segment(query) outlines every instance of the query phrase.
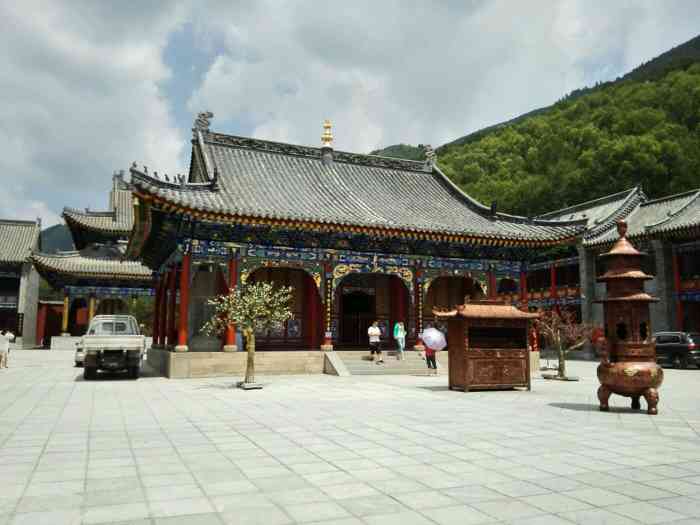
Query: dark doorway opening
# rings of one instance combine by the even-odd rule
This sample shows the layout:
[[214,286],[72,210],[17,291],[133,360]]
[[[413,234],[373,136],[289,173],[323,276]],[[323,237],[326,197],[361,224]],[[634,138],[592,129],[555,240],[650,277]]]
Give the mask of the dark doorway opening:
[[342,316],[340,336],[340,342],[344,345],[359,346],[368,344],[367,330],[374,320],[375,314],[375,296],[365,292],[358,291],[342,294],[342,299],[341,308]]

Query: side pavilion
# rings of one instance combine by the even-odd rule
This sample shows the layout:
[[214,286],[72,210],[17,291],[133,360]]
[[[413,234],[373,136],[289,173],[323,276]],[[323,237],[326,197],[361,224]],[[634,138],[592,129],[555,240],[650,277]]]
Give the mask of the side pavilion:
[[[108,211],[81,211],[69,208],[64,208],[63,217],[70,230],[76,251],[48,254],[37,251],[32,254],[31,261],[39,273],[54,289],[63,291],[63,312],[61,330],[63,336],[79,336],[83,334],[92,317],[96,314],[122,313],[127,311],[126,300],[132,297],[153,295],[153,280],[151,270],[138,262],[124,260],[126,241],[133,225],[133,212],[131,186],[124,179],[123,173],[113,174],[113,184],[109,199]],[[72,344],[68,338],[52,338],[52,349]]]
[[36,343],[36,323],[39,282],[38,275],[28,259],[32,251],[37,249],[40,244],[41,221],[0,220],[0,329],[9,329],[17,338],[17,343],[24,348],[33,348]]
[[207,299],[241,282],[267,280],[294,286],[294,318],[281,329],[255,337],[261,350],[306,350],[363,347],[368,324],[378,319],[385,340],[390,340],[394,321],[404,321],[413,342],[425,326],[438,322],[431,316],[434,307],[446,307],[486,295],[493,298],[502,279],[514,284],[517,294],[524,293],[527,259],[540,248],[574,242],[585,228],[585,221],[551,221],[508,215],[483,205],[462,192],[439,170],[430,151],[426,163],[334,151],[330,126],[326,121],[321,148],[293,145],[215,133],[209,130],[209,114],[201,114],[194,125],[189,175],[172,180],[133,166],[131,171],[136,210],[127,256],[150,267],[157,275],[155,346],[172,350],[218,351],[236,349],[235,327],[231,327],[223,341],[199,333],[210,312]]

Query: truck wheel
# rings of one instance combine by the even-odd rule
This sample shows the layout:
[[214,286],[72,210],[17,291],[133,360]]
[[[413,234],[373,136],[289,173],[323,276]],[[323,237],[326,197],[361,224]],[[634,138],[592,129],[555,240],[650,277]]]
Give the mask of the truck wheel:
[[93,367],[85,367],[84,370],[84,379],[87,380],[95,380],[97,377],[97,369]]
[[128,371],[128,375],[130,379],[137,379],[139,378],[140,368],[139,366],[135,366],[133,367],[129,367]]

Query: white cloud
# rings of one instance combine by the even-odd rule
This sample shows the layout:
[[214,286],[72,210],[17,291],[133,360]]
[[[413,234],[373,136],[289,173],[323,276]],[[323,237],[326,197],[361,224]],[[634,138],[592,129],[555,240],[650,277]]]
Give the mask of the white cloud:
[[697,28],[678,19],[698,20],[700,3],[680,2],[659,4],[651,1],[602,3],[584,1],[544,2],[515,2],[504,0],[484,2],[427,3],[423,2],[354,2],[350,4],[257,2],[256,8],[242,12],[236,4],[229,12],[223,5],[215,21],[200,20],[200,31],[213,39],[216,34],[226,44],[189,102],[192,113],[207,108],[215,113],[215,129],[225,124],[252,124],[253,136],[313,144],[319,143],[321,119],[328,117],[333,120],[337,147],[361,151],[399,142],[441,144],[469,132],[551,103],[570,91],[597,80],[613,78],[639,63],[637,48],[644,48],[647,59],[693,36]]
[[336,148],[362,152],[397,142],[441,144],[466,133],[550,103],[581,85],[616,76],[696,34],[700,3],[691,0],[594,2],[579,0],[516,2],[509,0],[433,2],[397,0],[359,0],[349,3],[261,0],[254,2],[211,1],[194,5],[184,2],[123,3],[74,0],[66,3],[2,2],[0,8],[4,31],[0,32],[0,148],[1,216],[44,216],[45,224],[57,221],[63,205],[104,209],[110,173],[136,160],[161,173],[187,169],[189,123],[175,123],[163,85],[172,74],[164,62],[164,51],[172,35],[188,21],[195,30],[195,45],[214,57],[210,63],[191,63],[186,49],[179,49],[182,71],[207,71],[187,103],[191,114],[208,108],[215,113],[213,128],[291,142],[319,144],[323,118],[333,120]]
[[150,13],[125,9],[115,11],[105,3],[2,3],[0,17],[11,30],[0,33],[0,45],[3,51],[0,61],[0,96],[4,102],[0,108],[0,172],[4,188],[2,217],[43,215],[45,225],[59,221],[60,210],[65,205],[103,209],[106,205],[106,194],[111,184],[110,175],[114,169],[126,168],[133,159],[160,169],[176,170],[185,139],[171,121],[167,104],[157,86],[169,73],[162,60],[162,52],[169,34],[179,23],[183,11],[165,6]]

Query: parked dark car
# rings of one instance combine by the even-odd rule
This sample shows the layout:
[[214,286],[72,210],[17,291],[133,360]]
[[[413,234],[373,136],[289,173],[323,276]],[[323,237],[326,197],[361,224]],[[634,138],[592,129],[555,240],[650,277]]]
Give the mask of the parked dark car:
[[676,332],[659,332],[654,334],[656,345],[657,363],[664,365],[669,365],[675,368],[686,369],[690,363],[700,368],[700,333]]

